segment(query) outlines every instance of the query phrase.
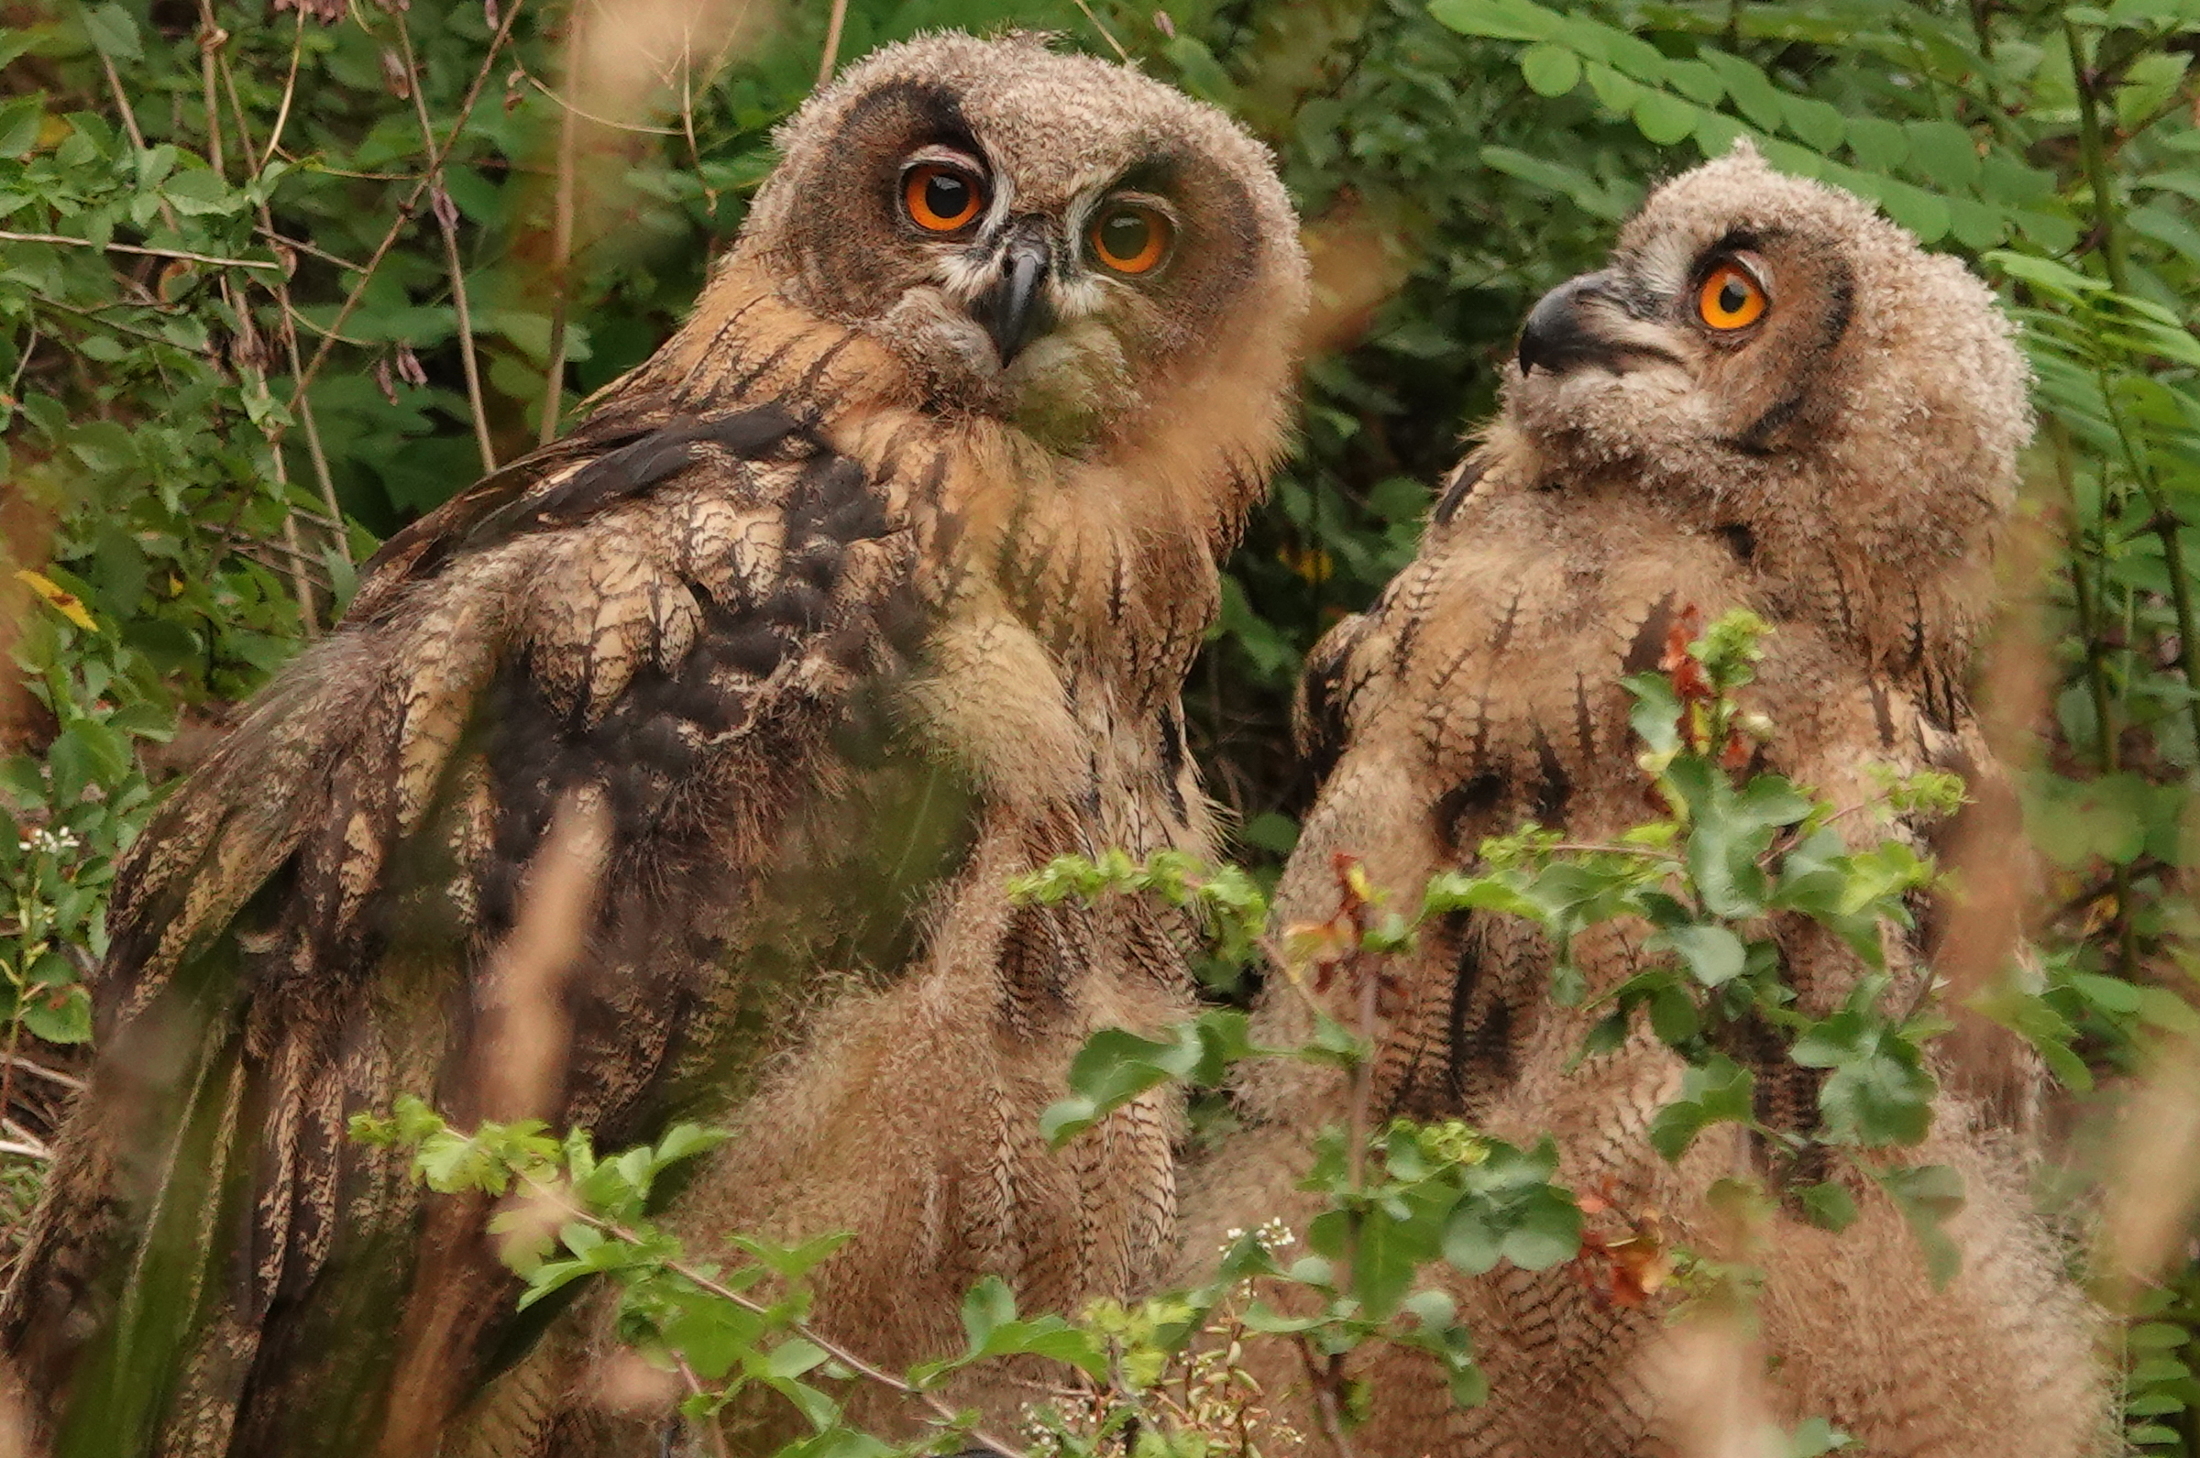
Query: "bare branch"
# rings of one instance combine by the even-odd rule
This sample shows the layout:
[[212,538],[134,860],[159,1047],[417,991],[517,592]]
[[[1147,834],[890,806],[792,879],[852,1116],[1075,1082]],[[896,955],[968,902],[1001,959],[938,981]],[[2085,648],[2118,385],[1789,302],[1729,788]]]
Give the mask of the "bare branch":
[[847,10],[847,0],[832,0],[829,22],[816,84],[821,89],[831,81],[837,61],[837,54],[841,41]]
[[457,322],[462,366],[474,431],[484,474],[495,472],[497,462],[487,420],[461,252],[457,234],[455,205],[435,206],[434,202],[449,203],[449,196],[443,187],[443,154],[439,152],[404,11],[396,11],[397,32],[410,83],[408,89],[421,127],[424,147],[431,159],[426,182],[431,189],[431,209],[442,236]]
[[185,250],[157,248],[116,242],[101,244],[85,239],[50,233],[28,233],[0,230],[0,242],[13,242],[60,245],[140,256],[179,260],[211,266],[282,272],[282,265],[276,262],[213,256]]

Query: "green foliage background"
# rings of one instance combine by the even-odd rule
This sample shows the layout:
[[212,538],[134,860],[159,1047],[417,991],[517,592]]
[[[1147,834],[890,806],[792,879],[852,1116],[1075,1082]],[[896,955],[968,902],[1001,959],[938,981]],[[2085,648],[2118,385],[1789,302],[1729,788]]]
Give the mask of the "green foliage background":
[[[1327,264],[1336,328],[1306,370],[1302,443],[1231,565],[1225,612],[1190,695],[1204,759],[1256,865],[1287,852],[1303,794],[1287,755],[1288,692],[1302,653],[1338,614],[1363,605],[1412,551],[1431,486],[1483,415],[1518,321],[1541,291],[1594,263],[1649,184],[1752,134],[1774,162],[1865,193],[1928,242],[1974,258],[2025,325],[2044,422],[2008,583],[2017,614],[1989,690],[2018,730],[2029,827],[2053,871],[2037,908],[2052,1016],[2085,1056],[2061,1070],[2075,1086],[2128,1072],[2150,1040],[2193,1032],[2192,791],[2200,728],[2191,531],[2200,520],[2200,84],[2200,0],[2115,0],[2110,4],[1597,0],[1563,12],[1522,0],[1172,0],[1168,5],[854,0],[838,48],[843,59],[926,27],[1041,27],[1102,55],[1120,45],[1150,71],[1232,110],[1272,144]],[[639,131],[583,126],[570,268],[559,268],[563,0],[364,2],[328,26],[246,0],[14,3],[0,17],[0,630],[23,691],[0,695],[0,991],[9,1049],[52,1074],[0,1069],[13,1190],[31,1182],[53,1099],[91,1025],[80,978],[101,952],[108,867],[171,775],[303,638],[331,623],[373,541],[537,440],[553,375],[563,409],[648,353],[678,318],[770,160],[768,133],[813,87],[829,18],[822,0],[760,16],[723,71],[666,88]],[[2131,1332],[2130,1437],[2148,1450],[2200,1453],[2200,1389],[2191,1372],[2200,1283],[2189,1271],[2148,1300]]]

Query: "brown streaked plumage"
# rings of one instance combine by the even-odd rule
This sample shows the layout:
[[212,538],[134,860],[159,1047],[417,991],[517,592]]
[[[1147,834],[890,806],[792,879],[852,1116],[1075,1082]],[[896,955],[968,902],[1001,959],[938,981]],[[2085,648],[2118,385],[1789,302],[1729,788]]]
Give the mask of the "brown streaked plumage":
[[[495,1356],[526,1337],[473,1201],[426,1200],[400,1160],[346,1142],[347,1115],[416,1090],[464,1122],[489,1115],[588,1125],[608,1144],[643,1137],[680,1112],[723,1112],[775,1046],[808,1046],[762,1086],[755,1110],[792,1100],[810,1125],[742,1115],[754,1136],[730,1155],[807,1190],[833,1190],[840,1128],[883,1168],[935,1192],[935,1220],[879,1239],[883,1261],[922,1239],[940,1272],[999,1271],[1030,1305],[1123,1289],[1146,1274],[1167,1239],[1170,1110],[1157,1100],[1052,1159],[1025,1140],[1041,1091],[1091,1026],[1169,1017],[1186,995],[1174,928],[1151,914],[1008,908],[1002,878],[1065,851],[1205,845],[1211,829],[1184,751],[1177,694],[1217,599],[1217,557],[1233,539],[1280,446],[1304,266],[1268,158],[1218,114],[1117,66],[947,34],[880,51],[814,100],[782,131],[785,157],[692,318],[568,437],[479,484],[390,541],[340,630],[290,669],[156,822],[124,868],[99,986],[101,1054],[5,1309],[6,1346],[66,1452],[269,1455],[429,1452]],[[951,1079],[996,1118],[881,1163],[879,1129]],[[580,946],[523,977],[528,887],[579,886],[590,906]],[[959,167],[987,202],[968,228],[919,226],[911,168]],[[1112,270],[1093,255],[1108,208],[1134,205],[1167,232],[1159,266]],[[828,1276],[861,1294],[879,1277],[853,1255]],[[826,1223],[872,1218],[828,1199]]]
[[[1446,485],[1418,556],[1366,614],[1339,625],[1316,650],[1302,687],[1302,743],[1326,777],[1277,896],[1281,922],[1325,920],[1338,905],[1332,855],[1359,856],[1371,880],[1411,898],[1435,871],[1473,864],[1479,841],[1533,820],[1583,842],[1611,837],[1646,817],[1621,676],[1653,669],[1680,612],[1749,606],[1774,624],[1753,699],[1776,723],[1766,765],[1846,806],[1877,795],[1869,767],[1956,769],[1987,793],[1995,779],[1964,689],[1996,538],[2014,495],[2016,453],[2030,432],[2025,369],[1988,291],[1955,260],[1935,257],[1851,196],[1773,172],[1747,147],[1665,185],[1625,229],[1606,269],[1555,289],[1531,314],[1497,422]],[[1403,964],[1404,1006],[1379,1030],[1375,1112],[1463,1120],[1515,1141],[1556,1135],[1564,1181],[1635,1216],[1655,1211],[1671,1244],[1761,1266],[1766,1385],[1783,1420],[1827,1417],[1876,1455],[2077,1458],[2110,1432],[2086,1306],[2025,1203],[2030,1060],[2007,1036],[1981,1040],[1982,1065],[1946,1065],[1932,1137],[1906,1158],[1960,1169],[1970,1202],[1951,1226],[1965,1265],[1950,1289],[1934,1291],[1904,1222],[1879,1190],[1843,1171],[1864,1214],[1838,1237],[1776,1214],[1761,1249],[1740,1248],[1704,1193],[1720,1176],[1768,1171],[1750,1136],[1726,1125],[1669,1166],[1646,1141],[1651,1115],[1679,1092],[1680,1060],[1639,1024],[1618,1051],[1571,1065],[1596,1012],[1551,1001],[1549,945],[1516,919],[1474,913],[1434,928]],[[1455,1411],[1434,1365],[1392,1353],[1355,1368],[1375,1385],[1357,1452],[1539,1458],[1672,1453],[1685,1414],[1659,1410],[1654,1354],[1675,1293],[1634,1308],[1603,1302],[1566,1268],[1530,1274],[1502,1266],[1486,1278],[1449,1278],[1493,1390],[1486,1406]],[[1305,1068],[1262,1068],[1239,1093],[1248,1127],[1187,1180],[1187,1263],[1210,1262],[1225,1229],[1312,1213],[1299,1190],[1313,1130],[1344,1118],[1342,1084]],[[1775,926],[1801,1005],[1823,1015],[1853,986],[1861,966],[1812,927]],[[1646,966],[1641,925],[1606,923],[1574,944],[1592,999]],[[1757,1070],[1761,1117],[1775,1123],[1814,1120],[1815,1079],[1771,1048]],[[1720,313],[1747,316],[1753,286],[1770,302],[1759,317],[1722,331],[1696,312],[1706,286],[1730,262],[1749,270]],[[1295,1041],[1307,1014],[1279,993],[1260,1008],[1266,1042]],[[1271,1394],[1304,1387],[1295,1359],[1271,1349],[1253,1359]],[[1926,947],[1896,947],[1900,997],[1917,993]]]

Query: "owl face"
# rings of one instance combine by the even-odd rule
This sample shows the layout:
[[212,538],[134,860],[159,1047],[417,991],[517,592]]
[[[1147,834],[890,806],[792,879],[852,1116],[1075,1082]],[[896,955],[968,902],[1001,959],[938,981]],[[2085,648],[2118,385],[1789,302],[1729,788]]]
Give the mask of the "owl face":
[[1914,239],[1852,195],[1774,172],[1748,144],[1661,187],[1623,232],[1606,268],[1562,284],[1537,303],[1523,328],[1506,389],[1507,411],[1543,446],[1555,475],[1614,472],[1671,489],[1700,489],[1729,500],[1780,486],[1791,508],[1834,507],[1850,517],[1859,503],[1808,500],[1811,491],[1877,478],[1892,510],[1925,516],[1985,481],[2002,490],[2029,425],[2025,369],[1990,293],[1958,260],[1924,253]]
[[874,336],[911,362],[942,413],[973,411],[1009,418],[1054,448],[1076,448],[1132,427],[1148,404],[1183,390],[1220,357],[1223,336],[1280,329],[1272,348],[1284,357],[1305,289],[1293,217],[1265,152],[1219,113],[1123,67],[1049,51],[1035,39],[936,36],[877,52],[803,110],[782,132],[786,160],[758,199],[742,251],[764,251],[805,307]]

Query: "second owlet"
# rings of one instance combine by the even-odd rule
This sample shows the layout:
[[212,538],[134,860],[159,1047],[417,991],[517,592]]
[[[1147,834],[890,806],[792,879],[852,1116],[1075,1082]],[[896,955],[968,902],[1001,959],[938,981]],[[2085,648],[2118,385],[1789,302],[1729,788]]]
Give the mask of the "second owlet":
[[395,1155],[347,1139],[346,1118],[418,1092],[458,1121],[536,1116],[622,1146],[685,1116],[736,1119],[742,1135],[701,1183],[726,1193],[713,1218],[788,1234],[854,1229],[857,1241],[820,1273],[819,1322],[889,1367],[941,1348],[967,1286],[995,1272],[1032,1311],[1130,1292],[1163,1260],[1173,1230],[1172,1108],[1149,1099],[1059,1158],[1045,1150],[1036,1119],[1089,1030],[1176,1017],[1190,996],[1176,925],[1149,910],[1014,907],[1006,881],[1061,854],[1208,848],[1212,826],[1188,760],[1179,688],[1219,599],[1218,567],[1281,449],[1306,272],[1292,212],[1266,154],[1220,114],[1127,69],[1050,51],[1037,39],[939,35],[880,51],[814,98],[779,133],[784,156],[685,326],[655,356],[603,392],[572,436],[501,470],[385,545],[339,630],[299,659],[144,834],[119,876],[112,950],[96,981],[101,1052],[3,1311],[8,1357],[64,1452],[415,1457],[525,1338],[478,1199],[428,1198]]
[[[1606,268],[1560,286],[1534,307],[1503,385],[1503,412],[1441,493],[1420,552],[1367,613],[1340,624],[1316,650],[1302,690],[1302,742],[1326,778],[1277,893],[1280,921],[1321,922],[1339,905],[1332,856],[1347,852],[1409,905],[1434,872],[1474,865],[1479,842],[1533,820],[1576,841],[1607,840],[1647,817],[1621,677],[1654,669],[1680,613],[1749,607],[1773,624],[1753,701],[1776,723],[1765,766],[1847,807],[1877,797],[1872,766],[1992,774],[1965,687],[1995,542],[2015,494],[2016,454],[2030,433],[2026,370],[1989,292],[1956,260],[1931,255],[1853,196],[1774,172],[1747,146],[1660,187],[1624,230]],[[1877,1187],[1851,1179],[1862,1217],[1840,1235],[1775,1215],[1760,1253],[1729,1250],[1704,1191],[1721,1176],[1763,1171],[1748,1134],[1705,1135],[1673,1166],[1646,1139],[1651,1116],[1679,1093],[1681,1061],[1639,1022],[1618,1050],[1574,1063],[1597,1010],[1552,1001],[1550,946],[1525,921],[1473,912],[1430,928],[1402,968],[1404,1009],[1379,1030],[1372,1117],[1457,1118],[1516,1142],[1556,1136],[1562,1183],[1660,1218],[1669,1244],[1760,1265],[1764,1384],[1780,1421],[1823,1417],[1887,1458],[2074,1458],[2091,1450],[2106,1416],[2085,1304],[2025,1206],[2023,1125],[2001,1097],[2028,1077],[2022,1053],[1997,1045],[1983,1069],[1943,1066],[1932,1136],[1906,1158],[1958,1168],[1969,1202],[1949,1227],[1964,1259],[1954,1283],[1936,1291],[1901,1217]],[[1692,1413],[1664,1403],[1654,1357],[1673,1293],[1632,1308],[1604,1301],[1564,1267],[1533,1274],[1503,1265],[1485,1277],[1449,1279],[1492,1390],[1486,1405],[1455,1410],[1434,1365],[1392,1352],[1351,1369],[1372,1384],[1361,1454],[1569,1458],[1685,1452]],[[1227,1229],[1312,1213],[1297,1185],[1316,1129],[1346,1120],[1344,1087],[1331,1076],[1265,1067],[1239,1092],[1248,1127],[1187,1181],[1188,1260],[1210,1259]],[[1824,1017],[1863,970],[1825,935],[1775,926],[1801,1007]],[[1651,964],[1642,924],[1605,923],[1575,943],[1591,1000]],[[1757,1072],[1764,1119],[1811,1118],[1812,1089],[1775,1046]],[[1266,1042],[1303,1041],[1305,1012],[1279,987],[1259,1009]],[[1293,1354],[1268,1350],[1252,1359],[1271,1396],[1306,1388]],[[1915,994],[1928,948],[1896,948],[1902,995]]]

